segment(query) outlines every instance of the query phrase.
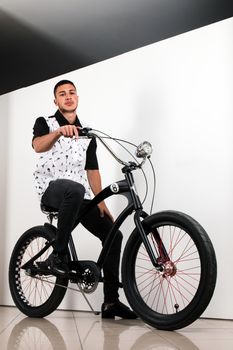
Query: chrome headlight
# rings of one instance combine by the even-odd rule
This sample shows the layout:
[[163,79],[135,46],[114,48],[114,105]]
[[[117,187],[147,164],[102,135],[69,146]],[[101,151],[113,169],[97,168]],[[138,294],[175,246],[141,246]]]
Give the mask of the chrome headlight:
[[145,158],[151,155],[153,150],[152,147],[152,146],[149,142],[145,141],[143,142],[139,145],[137,146],[136,153],[135,152],[136,156],[136,157],[141,158]]

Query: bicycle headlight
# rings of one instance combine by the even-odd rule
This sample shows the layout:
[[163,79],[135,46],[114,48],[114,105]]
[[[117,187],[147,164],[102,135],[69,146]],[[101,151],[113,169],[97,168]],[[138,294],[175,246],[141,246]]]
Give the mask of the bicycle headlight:
[[152,145],[147,141],[145,141],[143,142],[139,145],[137,146],[136,153],[135,152],[136,156],[136,157],[141,158],[145,158],[151,155],[153,150],[152,147]]

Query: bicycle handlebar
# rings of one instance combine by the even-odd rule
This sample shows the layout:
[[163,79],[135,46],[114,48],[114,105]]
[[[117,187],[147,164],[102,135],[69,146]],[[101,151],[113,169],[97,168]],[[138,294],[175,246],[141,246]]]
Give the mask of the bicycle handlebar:
[[[99,140],[105,147],[109,152],[115,159],[116,161],[125,166],[128,166],[132,164],[132,162],[126,162],[120,159],[116,154],[110,147],[103,139],[104,138],[100,136],[97,131],[93,129],[88,127],[83,127],[85,128],[80,129],[80,136],[87,136],[88,138],[95,137],[99,139]],[[153,150],[152,149],[152,145],[147,141],[143,141],[140,145],[136,146],[136,152],[135,154],[137,158],[143,158],[142,162],[137,164],[135,162],[134,167],[136,168],[140,168],[145,162],[147,158],[149,158]],[[114,138],[109,137],[109,138],[114,140]]]

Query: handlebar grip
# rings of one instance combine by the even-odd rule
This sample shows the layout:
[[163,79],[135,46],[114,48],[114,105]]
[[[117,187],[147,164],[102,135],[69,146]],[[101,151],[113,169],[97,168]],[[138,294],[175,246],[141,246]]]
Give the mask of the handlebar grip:
[[79,130],[79,136],[88,136],[88,134],[92,129],[93,128],[85,127],[80,129]]

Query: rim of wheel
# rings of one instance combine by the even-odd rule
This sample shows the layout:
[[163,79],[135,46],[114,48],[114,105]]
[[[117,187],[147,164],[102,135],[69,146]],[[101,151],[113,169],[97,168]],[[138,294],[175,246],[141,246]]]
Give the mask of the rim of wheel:
[[[54,286],[56,281],[56,277],[51,275],[45,276],[37,276],[33,277],[29,274],[23,269],[20,267],[24,264],[43,248],[48,241],[46,238],[39,236],[35,236],[26,241],[19,251],[16,262],[15,273],[15,279],[14,283],[16,287],[18,295],[21,299],[23,303],[31,307],[38,307],[45,303],[53,292]],[[51,246],[43,255],[38,258],[37,262],[45,260],[52,251]]]

